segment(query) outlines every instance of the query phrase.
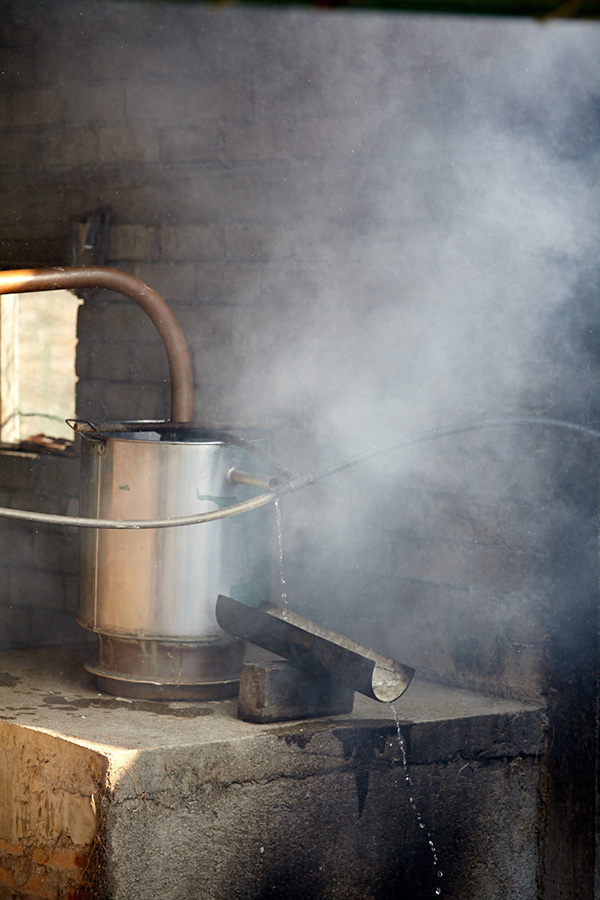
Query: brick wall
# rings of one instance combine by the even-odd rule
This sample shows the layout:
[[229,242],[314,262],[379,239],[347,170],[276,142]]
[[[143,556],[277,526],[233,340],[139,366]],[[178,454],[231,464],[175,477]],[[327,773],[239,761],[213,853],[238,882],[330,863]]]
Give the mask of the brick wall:
[[[568,397],[556,389],[553,350],[544,351],[545,327],[530,302],[542,289],[531,273],[534,255],[519,229],[522,206],[505,210],[485,177],[486,166],[500,168],[512,152],[526,166],[528,134],[498,99],[494,72],[481,102],[496,110],[495,135],[512,128],[514,143],[505,150],[484,142],[472,102],[473,84],[460,54],[477,61],[478,44],[488,47],[503,78],[512,65],[497,60],[513,41],[522,52],[511,88],[522,107],[545,96],[543,69],[526,78],[527,38],[512,24],[469,24],[398,17],[235,9],[213,11],[191,4],[32,2],[4,3],[1,42],[0,248],[4,267],[70,263],[74,222],[110,206],[112,221],[106,263],[142,277],[172,305],[189,341],[197,389],[195,417],[200,420],[294,420],[278,437],[279,453],[300,472],[440,423],[521,409],[579,413],[595,384],[591,366]],[[460,440],[374,465],[311,489],[284,504],[284,553],[296,604],[316,618],[386,650],[440,679],[529,697],[545,690],[553,559],[564,521],[557,515],[573,509],[568,487],[557,502],[556,467],[579,465],[547,435],[528,438],[513,434]],[[88,292],[79,314],[78,414],[86,420],[168,416],[167,368],[152,325],[131,302],[104,292]],[[10,645],[73,637],[77,536],[4,524],[1,537],[11,545],[0,567],[5,642]],[[76,461],[18,459],[2,457],[0,496],[12,504],[66,510],[76,496]],[[462,223],[461,181],[453,169],[469,151],[468,128],[485,148],[466,174],[482,192],[465,190],[476,213]],[[572,281],[556,278],[555,314],[578,297]],[[490,235],[480,264],[463,251]],[[542,222],[541,256],[556,247]],[[525,194],[535,213],[527,233],[536,233],[538,196]],[[452,329],[464,335],[454,352],[444,343]]]
[[[78,588],[78,541],[73,529],[61,529],[51,526],[3,519],[0,528],[0,544],[2,548],[0,567],[1,600],[0,605],[0,644],[3,648],[79,641],[84,635],[75,623]],[[6,507],[69,515],[78,514],[78,459],[5,452],[0,455],[0,504]]]

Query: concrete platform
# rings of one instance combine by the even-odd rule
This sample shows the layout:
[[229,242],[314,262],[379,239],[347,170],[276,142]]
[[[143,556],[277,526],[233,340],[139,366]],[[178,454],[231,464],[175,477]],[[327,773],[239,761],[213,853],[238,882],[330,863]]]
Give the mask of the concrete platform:
[[416,680],[396,705],[410,767],[407,777],[391,708],[358,696],[351,715],[282,724],[256,725],[236,719],[236,700],[212,702],[167,702],[127,700],[100,694],[82,664],[93,648],[86,646],[7,652],[0,655],[0,898],[109,898],[113,900],[224,900],[228,898],[343,898],[414,900],[439,896],[464,900],[532,900],[537,896],[538,836],[540,818],[539,763],[545,748],[545,712],[536,706],[478,695]]

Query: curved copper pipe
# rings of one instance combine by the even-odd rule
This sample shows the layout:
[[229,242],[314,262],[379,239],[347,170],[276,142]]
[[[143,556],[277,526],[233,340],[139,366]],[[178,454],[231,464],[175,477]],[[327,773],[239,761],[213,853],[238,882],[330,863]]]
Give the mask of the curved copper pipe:
[[182,331],[173,313],[162,297],[139,279],[123,271],[96,266],[81,267],[16,270],[0,272],[0,294],[63,289],[83,289],[104,288],[122,294],[137,303],[150,318],[158,332],[166,350],[171,382],[171,422],[191,422],[193,418],[193,378],[188,346]]

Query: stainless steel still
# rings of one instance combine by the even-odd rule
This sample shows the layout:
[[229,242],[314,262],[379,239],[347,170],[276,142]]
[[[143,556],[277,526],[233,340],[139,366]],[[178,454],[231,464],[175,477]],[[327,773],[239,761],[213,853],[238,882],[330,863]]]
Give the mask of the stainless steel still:
[[[269,510],[256,510],[250,514],[185,528],[135,531],[91,530],[81,534],[80,624],[99,635],[99,665],[91,667],[103,690],[144,697],[209,698],[226,696],[237,691],[244,644],[224,634],[216,621],[215,604],[220,592],[257,606],[270,590],[270,559]],[[256,469],[256,458],[246,450],[219,437],[182,431],[175,435],[136,429],[133,422],[131,432],[103,433],[101,425],[89,433],[82,447],[81,515],[114,519],[165,518],[210,511],[248,497],[247,486],[231,483],[227,475],[233,468]]]

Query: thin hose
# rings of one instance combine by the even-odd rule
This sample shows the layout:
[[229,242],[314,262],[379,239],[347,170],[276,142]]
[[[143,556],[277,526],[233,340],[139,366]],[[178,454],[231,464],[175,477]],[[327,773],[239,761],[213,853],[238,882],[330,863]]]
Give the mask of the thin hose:
[[600,439],[600,431],[587,426],[559,419],[534,417],[530,418],[506,418],[485,420],[433,429],[389,446],[375,449],[347,459],[314,475],[309,474],[295,478],[276,490],[261,494],[249,500],[209,512],[165,519],[145,520],[110,520],[48,514],[0,507],[0,517],[47,524],[103,529],[154,529],[201,524],[242,514],[264,506],[287,494],[303,489],[321,480],[359,464],[408,447],[445,437],[480,430],[490,430],[496,428],[530,426],[554,428],[571,431],[596,440]]
[[600,430],[593,429],[588,426],[558,419],[538,417],[524,418],[505,418],[491,419],[443,427],[425,432],[401,442],[382,448],[377,448],[349,458],[333,466],[327,468],[312,478],[312,482],[318,481],[359,464],[414,445],[428,442],[439,438],[466,433],[479,430],[491,430],[496,428],[520,426],[532,426],[553,428],[572,431],[593,439],[600,439]]
[[121,520],[101,519],[49,514],[0,507],[0,517],[56,525],[103,529],[128,529],[132,530],[165,528],[199,524],[221,519],[251,511],[267,504],[275,499],[277,493],[271,491],[267,494],[262,494],[250,499],[231,506],[204,513],[167,519]]

